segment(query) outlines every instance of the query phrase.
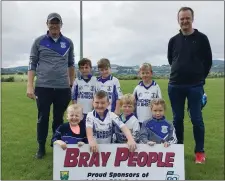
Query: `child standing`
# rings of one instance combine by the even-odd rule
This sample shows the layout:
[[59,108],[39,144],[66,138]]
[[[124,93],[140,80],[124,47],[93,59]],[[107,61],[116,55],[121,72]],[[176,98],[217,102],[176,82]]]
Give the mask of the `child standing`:
[[149,106],[152,99],[157,98],[162,98],[161,91],[159,85],[153,80],[152,79],[152,68],[151,64],[147,63],[143,63],[140,67],[139,74],[142,80],[139,83],[135,88],[133,92],[134,97],[135,95],[136,103],[136,115],[140,123],[140,127],[143,122],[144,121],[150,119],[152,116],[152,114],[150,110],[149,111]]
[[82,75],[78,78],[76,78],[73,84],[72,91],[72,102],[76,104],[77,103],[81,105],[82,105],[83,109],[84,118],[86,118],[87,113],[93,110],[92,104],[94,92],[95,92],[96,84],[96,77],[92,76],[91,72],[92,66],[92,64],[90,60],[86,58],[82,58],[78,63],[79,70],[81,74]]
[[112,143],[113,132],[113,128],[116,126],[120,129],[122,130],[128,141],[127,141],[130,151],[134,151],[136,148],[136,144],[129,129],[127,127],[120,119],[116,114],[108,110],[107,108],[110,103],[109,104],[109,99],[107,93],[104,91],[98,91],[94,96],[93,105],[94,109],[93,111],[88,113],[86,120],[86,129],[88,141],[92,152],[96,152],[98,151],[97,144],[107,144]]
[[52,139],[52,143],[60,145],[60,146],[62,149],[66,149],[67,148],[67,144],[78,144],[78,146],[82,146],[83,144],[87,143],[86,130],[85,125],[85,121],[83,118],[83,111],[81,106],[76,104],[71,104],[67,109],[67,116],[68,122],[61,125],[59,127],[54,135]]
[[99,60],[97,64],[100,75],[101,76],[97,78],[97,85],[96,90],[103,90],[108,93],[108,96],[110,104],[109,103],[108,109],[118,115],[120,114],[120,103],[119,99],[121,98],[122,94],[122,92],[120,86],[119,80],[115,77],[111,75],[111,67],[110,62],[108,59],[104,58],[100,60]]
[[151,102],[150,108],[152,113],[152,119],[146,120],[142,125],[140,133],[140,143],[148,144],[152,146],[155,144],[159,144],[163,143],[165,147],[167,147],[171,144],[173,144],[177,142],[176,136],[175,134],[175,130],[172,124],[166,120],[165,116],[164,115],[166,107],[165,101],[162,99],[153,99]]
[[[128,128],[130,130],[135,141],[137,144],[139,141],[139,136],[140,128],[138,119],[134,116],[133,111],[134,113],[135,100],[134,96],[131,94],[126,94],[121,98],[120,103],[122,110],[123,113],[119,116],[122,121]],[[126,137],[125,136],[118,127],[115,127],[114,134],[114,138],[113,142],[116,143],[126,143],[127,141]]]

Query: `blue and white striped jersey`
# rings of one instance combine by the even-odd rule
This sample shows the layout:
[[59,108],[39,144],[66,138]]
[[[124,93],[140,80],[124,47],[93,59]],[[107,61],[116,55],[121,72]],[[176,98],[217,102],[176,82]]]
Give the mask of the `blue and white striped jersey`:
[[97,80],[95,76],[91,76],[90,79],[87,80],[82,78],[83,77],[76,78],[73,84],[72,91],[72,100],[78,101],[77,102],[77,103],[82,105],[83,109],[83,113],[86,114],[89,112],[91,112],[93,109],[92,103],[93,101],[93,97],[95,92],[96,86],[96,82]]
[[161,91],[159,85],[154,81],[152,81],[151,85],[148,87],[145,86],[142,80],[135,88],[133,92],[134,97],[135,95],[136,103],[136,115],[139,121],[139,122],[144,123],[142,122],[149,119],[153,116],[152,115],[150,108],[150,103],[152,99],[157,98],[162,98]]
[[110,104],[108,108],[110,111],[114,112],[116,107],[116,101],[121,98],[123,94],[122,93],[120,86],[119,80],[111,75],[108,78],[104,79],[100,78],[102,77],[97,78],[97,82],[96,89],[97,91],[102,90],[108,93],[108,97],[109,97]]
[[116,114],[106,109],[104,113],[104,117],[105,118],[101,119],[98,113],[94,110],[93,111],[88,113],[87,115],[86,122],[86,128],[90,127],[91,128],[93,129],[93,135],[96,140],[98,144],[108,144],[112,142],[113,132],[113,130],[115,126],[119,128],[120,129],[125,125]]

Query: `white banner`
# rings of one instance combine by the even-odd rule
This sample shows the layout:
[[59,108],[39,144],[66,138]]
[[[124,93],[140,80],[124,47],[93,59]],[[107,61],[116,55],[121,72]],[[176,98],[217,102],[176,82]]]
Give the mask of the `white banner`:
[[99,153],[90,153],[89,145],[85,145],[79,149],[76,145],[68,145],[67,150],[62,150],[58,145],[54,145],[53,166],[53,180],[185,180],[184,161],[184,146],[179,144],[179,145],[174,144],[167,148],[160,144],[151,147],[143,144],[138,144],[137,150],[130,154],[126,144],[99,144]]

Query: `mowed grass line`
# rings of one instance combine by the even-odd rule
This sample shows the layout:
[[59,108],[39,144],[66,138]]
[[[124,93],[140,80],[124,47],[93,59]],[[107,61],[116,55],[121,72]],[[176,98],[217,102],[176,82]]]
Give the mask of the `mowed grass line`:
[[[49,126],[49,134],[47,146],[47,154],[44,160],[36,160],[34,156],[37,147],[36,140],[36,126],[37,114],[36,105],[34,101],[28,99],[25,94],[26,90],[26,83],[2,83],[2,163],[2,180],[25,180],[29,179],[34,180],[51,180],[52,178],[53,157],[50,145],[51,129],[51,123]],[[208,103],[203,112],[206,130],[205,143],[205,148],[207,156],[207,162],[203,165],[195,165],[193,161],[194,157],[193,148],[194,150],[194,142],[192,130],[192,125],[186,112],[184,123],[185,121],[185,175],[187,180],[224,180],[224,79],[208,79],[206,82],[205,90],[208,96]],[[169,120],[172,120],[172,113],[167,92],[168,80],[156,80],[159,85],[160,85],[163,96],[167,103],[167,110],[166,115]],[[127,81],[120,81],[123,93],[132,93],[134,88],[137,84],[137,80]],[[52,120],[50,117],[50,124]]]

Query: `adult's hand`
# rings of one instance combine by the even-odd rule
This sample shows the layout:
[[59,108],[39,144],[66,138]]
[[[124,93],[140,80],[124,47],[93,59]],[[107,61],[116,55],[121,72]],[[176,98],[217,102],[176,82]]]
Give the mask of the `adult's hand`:
[[34,95],[34,90],[33,86],[29,86],[28,84],[27,89],[27,93],[26,93],[28,98],[35,100],[36,98],[35,93]]

